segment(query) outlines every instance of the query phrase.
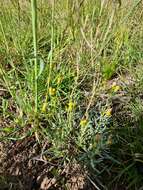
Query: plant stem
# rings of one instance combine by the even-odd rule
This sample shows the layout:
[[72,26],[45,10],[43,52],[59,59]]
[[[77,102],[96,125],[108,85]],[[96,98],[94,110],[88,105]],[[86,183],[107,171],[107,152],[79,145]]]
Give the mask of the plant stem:
[[37,113],[38,109],[38,84],[37,86],[38,82],[37,76],[38,74],[38,66],[37,51],[37,1],[35,0],[31,0],[31,4],[32,16],[32,26],[33,36],[33,40],[34,56],[34,77],[35,75],[34,80],[35,78],[34,83],[35,99],[35,113]]

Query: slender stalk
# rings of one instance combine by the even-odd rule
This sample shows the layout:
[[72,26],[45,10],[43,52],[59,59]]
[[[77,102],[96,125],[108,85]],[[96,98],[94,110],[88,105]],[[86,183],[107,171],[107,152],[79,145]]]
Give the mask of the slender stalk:
[[47,91],[46,95],[45,102],[42,109],[44,109],[44,108],[47,104],[48,97],[50,84],[51,80],[52,71],[53,57],[54,43],[54,19],[55,5],[55,0],[53,0],[52,3],[52,11],[51,9],[52,13],[51,28],[51,46],[50,57],[49,64],[50,62],[49,67],[49,72],[47,82]]
[[52,68],[53,60],[53,56],[54,42],[54,18],[55,4],[55,0],[53,0],[52,5],[52,13],[51,28],[51,48],[50,63],[49,71],[48,82],[48,89],[49,87],[51,78]]
[[31,4],[32,16],[32,26],[33,36],[33,40],[34,56],[34,72],[35,78],[34,83],[35,99],[35,113],[37,113],[38,109],[38,84],[37,86],[38,82],[37,76],[38,74],[38,66],[37,51],[37,0],[31,0]]

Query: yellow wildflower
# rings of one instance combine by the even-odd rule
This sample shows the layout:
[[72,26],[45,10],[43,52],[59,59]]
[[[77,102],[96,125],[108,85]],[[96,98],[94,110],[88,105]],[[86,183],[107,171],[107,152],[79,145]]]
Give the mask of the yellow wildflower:
[[105,114],[108,118],[109,117],[112,115],[112,108],[108,108],[105,112]]
[[51,87],[49,87],[49,94],[50,96],[54,96],[56,93],[56,89]]
[[67,111],[72,111],[75,107],[75,103],[71,101],[70,100],[67,107]]
[[113,83],[111,88],[113,92],[116,92],[120,90],[120,86],[116,84],[118,83],[114,82]]
[[57,79],[57,84],[60,84],[62,81],[63,79],[60,75]]
[[47,104],[48,103],[44,103],[42,107],[42,112],[46,112]]
[[82,119],[81,119],[80,123],[81,127],[85,127],[87,125],[88,121],[88,120],[84,118]]

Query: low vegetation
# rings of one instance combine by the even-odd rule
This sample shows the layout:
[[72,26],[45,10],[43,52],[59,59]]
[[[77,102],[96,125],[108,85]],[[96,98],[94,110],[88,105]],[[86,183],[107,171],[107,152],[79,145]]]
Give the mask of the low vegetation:
[[61,0],[30,0],[15,0],[7,1],[0,0],[0,116],[0,189],[73,189],[88,189],[141,190],[143,182],[143,91],[143,66],[143,4],[142,0],[129,0],[125,2],[105,0]]

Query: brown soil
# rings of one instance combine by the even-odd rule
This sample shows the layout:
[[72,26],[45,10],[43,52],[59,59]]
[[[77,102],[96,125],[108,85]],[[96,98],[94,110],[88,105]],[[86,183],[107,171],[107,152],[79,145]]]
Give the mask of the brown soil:
[[9,190],[7,189],[16,190],[54,190],[54,189],[58,190],[70,189],[68,190],[94,189],[96,188],[89,187],[89,183],[86,177],[86,173],[82,170],[80,165],[76,163],[74,164],[63,164],[60,159],[54,160],[46,159],[42,154],[42,149],[48,149],[48,145],[46,142],[42,145],[38,144],[34,137],[30,137],[20,141],[15,142],[8,144],[0,143],[0,190]]

